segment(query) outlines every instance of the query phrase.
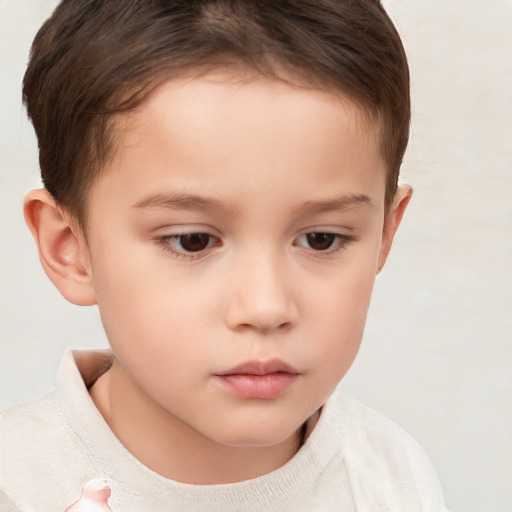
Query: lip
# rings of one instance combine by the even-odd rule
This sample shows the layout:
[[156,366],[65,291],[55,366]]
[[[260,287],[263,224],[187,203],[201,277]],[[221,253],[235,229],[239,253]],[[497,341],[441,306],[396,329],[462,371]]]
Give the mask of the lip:
[[270,400],[285,394],[298,378],[300,374],[297,370],[281,360],[275,359],[267,361],[250,361],[214,375],[213,378],[224,390],[240,398],[247,399]]
[[237,374],[258,375],[267,375],[273,373],[280,372],[299,375],[299,371],[283,361],[278,359],[274,359],[266,361],[249,361],[227,370],[215,374],[221,376]]

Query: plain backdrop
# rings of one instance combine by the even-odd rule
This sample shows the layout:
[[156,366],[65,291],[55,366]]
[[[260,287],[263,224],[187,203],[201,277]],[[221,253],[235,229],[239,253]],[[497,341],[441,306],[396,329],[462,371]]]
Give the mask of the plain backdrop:
[[[361,351],[344,382],[356,397],[397,421],[425,447],[438,471],[450,510],[465,512],[512,512],[512,0],[389,0],[384,2],[401,34],[408,53],[412,75],[413,123],[411,142],[403,169],[403,180],[416,189],[386,269],[378,278]],[[34,245],[22,217],[22,197],[28,189],[39,186],[36,142],[20,101],[20,86],[32,37],[55,4],[55,0],[0,0],[0,408],[36,397],[51,388],[60,359],[67,347],[105,347],[106,342],[96,309],[71,306],[58,294],[40,268]]]

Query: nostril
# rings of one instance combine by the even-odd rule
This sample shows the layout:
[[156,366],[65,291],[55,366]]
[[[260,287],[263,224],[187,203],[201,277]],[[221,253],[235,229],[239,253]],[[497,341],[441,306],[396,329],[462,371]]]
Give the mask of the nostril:
[[285,322],[266,323],[260,322],[246,323],[240,324],[237,328],[244,331],[256,331],[264,334],[276,332],[285,332],[291,328],[292,328],[293,324],[291,321],[283,321]]

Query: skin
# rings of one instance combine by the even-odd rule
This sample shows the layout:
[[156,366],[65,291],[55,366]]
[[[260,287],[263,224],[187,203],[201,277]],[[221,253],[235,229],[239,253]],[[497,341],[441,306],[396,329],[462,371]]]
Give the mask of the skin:
[[[64,296],[76,304],[97,304],[115,358],[113,366],[93,387],[90,394],[114,433],[135,457],[161,475],[181,482],[205,484],[236,482],[263,475],[286,463],[297,451],[297,431],[307,419],[311,430],[318,412],[349,368],[359,348],[375,277],[385,263],[393,238],[411,194],[411,188],[401,187],[389,212],[384,211],[386,167],[377,143],[377,130],[364,122],[360,109],[344,96],[291,85],[267,78],[219,72],[193,79],[170,81],[155,92],[138,110],[119,119],[116,156],[91,188],[86,236],[44,190],[33,191],[27,196],[24,213],[37,242],[43,267]],[[226,391],[215,376],[243,362],[281,359],[297,371],[291,387],[273,399],[245,399]],[[204,233],[207,245],[199,251],[186,252],[181,234]],[[333,243],[322,250],[318,239]]]

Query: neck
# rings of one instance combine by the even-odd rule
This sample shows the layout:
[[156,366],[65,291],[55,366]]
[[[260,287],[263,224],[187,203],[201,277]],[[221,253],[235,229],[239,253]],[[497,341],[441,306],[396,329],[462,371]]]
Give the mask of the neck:
[[[185,483],[206,485],[238,482],[258,477],[277,469],[293,457],[299,447],[299,436],[295,433],[283,442],[275,446],[253,447],[233,447],[220,444],[196,431],[156,403],[141,390],[115,358],[111,369],[98,379],[90,391],[92,399],[113,432],[129,452],[148,468],[166,478]],[[311,430],[316,418],[309,423],[306,436]]]

